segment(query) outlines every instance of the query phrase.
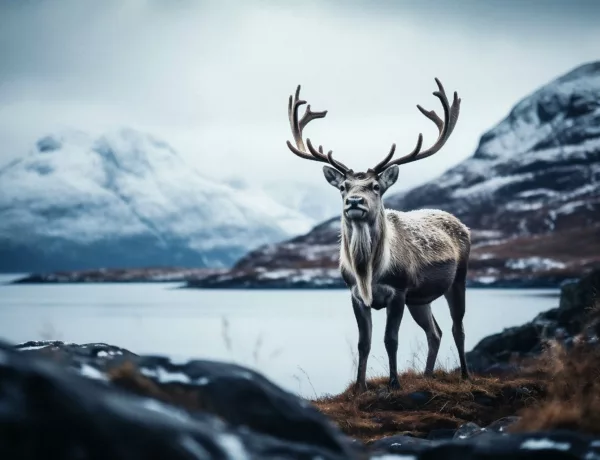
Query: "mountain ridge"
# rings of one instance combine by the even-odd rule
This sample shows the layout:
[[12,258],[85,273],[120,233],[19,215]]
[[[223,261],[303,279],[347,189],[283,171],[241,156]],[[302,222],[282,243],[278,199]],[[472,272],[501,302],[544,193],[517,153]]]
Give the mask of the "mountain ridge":
[[313,222],[310,218],[277,202],[258,189],[241,192],[208,178],[186,163],[169,144],[153,136],[125,127],[95,137],[74,129],[40,138],[31,152],[0,169],[0,271],[44,271],[165,265],[203,267],[227,267],[249,250],[265,243],[284,239],[309,229]]
[[[385,201],[386,207],[399,210],[434,208],[451,212],[471,228],[473,245],[468,281],[473,286],[555,286],[566,279],[575,278],[600,263],[600,61],[584,64],[545,84],[520,100],[500,122],[482,135],[474,154],[434,179],[414,188],[388,197]],[[211,275],[188,284],[193,287],[235,287],[241,283],[247,287],[293,287],[301,285],[293,279],[303,280],[301,286],[344,286],[338,274],[332,279],[323,279],[323,272],[337,267],[340,228],[339,216],[321,223],[308,233],[290,240],[257,248],[239,260],[229,273]],[[321,270],[317,283],[306,281],[308,270]]]

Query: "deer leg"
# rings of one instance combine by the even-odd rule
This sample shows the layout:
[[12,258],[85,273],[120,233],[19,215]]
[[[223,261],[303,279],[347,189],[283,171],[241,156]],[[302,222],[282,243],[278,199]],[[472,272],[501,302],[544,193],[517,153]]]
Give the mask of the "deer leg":
[[396,389],[400,388],[398,377],[397,364],[398,334],[404,310],[404,294],[396,294],[387,305],[386,310],[387,314],[384,339],[385,348],[388,355],[390,376],[388,385],[390,389]]
[[465,336],[463,322],[466,307],[465,303],[466,285],[466,263],[464,268],[459,266],[455,280],[451,287],[445,296],[449,306],[451,317],[453,322],[452,331],[459,357],[461,369],[461,374],[464,379],[469,379],[470,377],[466,361],[464,346]]
[[359,353],[358,364],[356,386],[356,391],[367,391],[366,378],[366,372],[368,357],[371,347],[372,326],[371,309],[365,306],[352,295],[352,304],[358,327],[359,338],[358,341],[358,355]]
[[428,352],[425,370],[425,375],[432,376],[441,341],[442,332],[433,315],[431,309],[431,303],[422,305],[407,305],[407,306],[412,317],[419,326],[423,329],[426,335],[428,346]]

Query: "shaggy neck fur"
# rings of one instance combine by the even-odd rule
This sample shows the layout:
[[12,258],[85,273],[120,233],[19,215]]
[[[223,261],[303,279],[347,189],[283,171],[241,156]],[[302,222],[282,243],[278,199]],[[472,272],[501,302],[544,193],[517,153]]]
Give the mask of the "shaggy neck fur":
[[358,292],[366,306],[370,306],[372,302],[372,290],[373,276],[377,269],[384,265],[384,261],[387,257],[386,232],[386,224],[383,208],[378,214],[374,222],[362,222],[351,221],[342,217],[342,249],[341,260],[352,272],[356,280]]

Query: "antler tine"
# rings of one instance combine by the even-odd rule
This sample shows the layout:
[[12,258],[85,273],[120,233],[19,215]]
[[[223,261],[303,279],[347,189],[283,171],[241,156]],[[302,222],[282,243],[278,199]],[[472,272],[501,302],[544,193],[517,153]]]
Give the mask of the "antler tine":
[[373,168],[370,168],[369,171],[376,172],[377,172],[387,164],[389,160],[393,157],[396,148],[396,144],[394,143],[391,148],[387,156]]
[[307,138],[306,142],[308,147],[308,152],[302,138],[302,133],[305,126],[312,120],[326,117],[327,111],[312,111],[309,103],[306,108],[305,112],[300,120],[298,120],[298,110],[301,105],[306,104],[306,101],[298,99],[301,87],[302,86],[298,85],[294,96],[290,95],[288,105],[288,115],[292,132],[297,147],[293,146],[290,141],[286,142],[288,147],[293,153],[302,158],[310,160],[328,163],[341,172],[345,174],[350,170],[344,164],[333,159],[331,149],[326,156],[321,145],[318,150],[313,148],[311,141]]
[[390,162],[395,149],[394,143],[390,152],[383,161],[377,164],[373,171],[379,173],[393,165],[400,165],[423,159],[434,154],[440,150],[449,138],[455,127],[460,111],[460,104],[461,100],[455,90],[452,105],[450,105],[442,84],[438,78],[435,79],[439,90],[432,93],[437,97],[440,101],[444,110],[444,121],[439,117],[434,110],[427,111],[422,106],[416,105],[420,112],[429,119],[434,122],[439,132],[437,140],[431,147],[426,150],[421,152],[423,137],[421,133],[419,133],[416,147],[409,154]]

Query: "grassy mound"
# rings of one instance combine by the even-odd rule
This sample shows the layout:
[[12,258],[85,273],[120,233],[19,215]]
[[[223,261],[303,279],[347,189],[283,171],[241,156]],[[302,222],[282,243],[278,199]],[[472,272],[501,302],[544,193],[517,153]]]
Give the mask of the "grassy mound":
[[545,381],[534,375],[517,376],[505,379],[499,378],[475,376],[469,381],[461,380],[459,372],[437,371],[432,379],[411,371],[400,375],[402,390],[392,391],[387,390],[387,378],[374,379],[369,382],[369,391],[356,395],[351,387],[339,395],[320,399],[314,402],[317,408],[337,423],[344,432],[367,443],[388,435],[407,434],[419,437],[427,436],[432,430],[443,429],[455,429],[464,423],[471,422],[484,426],[500,418],[513,415],[546,395]]

